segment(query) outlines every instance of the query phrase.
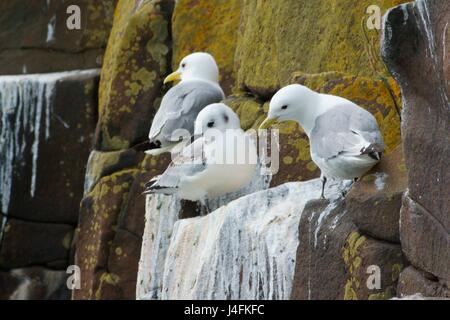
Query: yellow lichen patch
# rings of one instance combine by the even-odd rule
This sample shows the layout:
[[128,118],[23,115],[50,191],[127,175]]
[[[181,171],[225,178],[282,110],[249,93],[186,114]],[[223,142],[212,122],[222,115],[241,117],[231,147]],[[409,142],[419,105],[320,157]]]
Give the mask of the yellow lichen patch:
[[117,247],[115,250],[115,254],[119,256],[121,256],[123,253],[123,251],[121,247]]
[[188,54],[197,51],[204,51],[212,54],[215,58],[220,68],[221,82],[226,93],[230,93],[234,82],[234,57],[243,0],[179,0],[176,5],[172,20],[172,33],[174,41],[173,52],[173,66],[176,67],[183,57]]
[[114,10],[117,0],[104,0],[102,1],[89,2],[87,6],[85,14],[82,13],[82,19],[86,16],[86,23],[82,29],[83,33],[82,41],[87,48],[103,48],[107,42],[109,34],[109,30],[111,30]]
[[387,300],[393,297],[395,292],[393,287],[392,286],[388,286],[384,291],[379,293],[371,294],[368,296],[368,300]]
[[93,81],[90,81],[86,82],[86,83],[84,87],[84,91],[85,95],[90,95],[92,91],[94,88],[94,83]]
[[400,274],[403,269],[403,265],[401,264],[393,264],[392,267],[392,281],[395,282],[399,279]]
[[104,272],[100,277],[99,284],[97,289],[95,293],[95,299],[99,300],[102,298],[101,293],[102,295],[102,290],[105,283],[109,285],[115,286],[119,283],[120,279],[120,277],[116,274],[112,273],[108,273]]
[[294,159],[290,156],[285,156],[283,159],[284,164],[289,165],[293,163]]
[[366,240],[366,237],[361,235],[357,231],[353,231],[347,238],[347,240],[342,252],[342,257],[348,271],[350,275],[348,279],[344,288],[344,299],[349,300],[357,300],[357,290],[360,286],[360,282],[357,277],[358,270],[362,264],[362,258],[359,253],[359,248],[363,245]]
[[354,289],[353,288],[353,283],[352,279],[348,279],[346,283],[344,289],[344,300],[358,300],[357,295]]
[[318,169],[317,165],[313,162],[312,161],[307,164],[307,169],[312,172],[317,171],[315,170],[319,170]]
[[[364,76],[375,77],[381,74],[385,74],[385,68],[379,55],[379,32],[375,30],[365,30],[362,22],[370,17],[366,12],[367,7],[371,5],[378,5],[383,13],[389,8],[408,0],[391,0],[383,1],[363,0],[359,1],[347,0],[315,1],[305,0],[281,0],[265,2],[246,1],[243,9],[240,30],[243,35],[239,37],[235,57],[239,88],[248,88],[253,92],[263,95],[271,94],[278,88],[288,83],[292,72],[298,70],[309,73],[317,73],[335,71]],[[376,59],[372,58],[375,51]]]
[[242,96],[230,96],[225,99],[224,103],[234,110],[240,118],[241,126],[244,130],[253,129],[257,129],[260,124],[265,116],[263,109],[262,103],[253,98]]
[[[101,133],[101,150],[116,150],[128,148],[131,141],[147,134],[149,128],[145,127],[156,108],[150,108],[155,99],[161,95],[162,78],[167,71],[168,67],[167,55],[169,51],[168,45],[169,29],[169,24],[167,20],[166,4],[162,5],[160,0],[155,0],[140,2],[138,6],[133,1],[119,0],[116,8],[114,22],[104,59],[99,90],[99,118]],[[139,128],[139,133],[127,128]],[[142,116],[148,114],[148,118]]]
[[[79,252],[77,259],[83,272],[95,273],[93,272],[102,266],[105,251],[109,251],[115,233],[117,229],[117,220],[121,211],[128,200],[130,186],[139,170],[135,169],[126,169],[102,178],[87,195],[83,201],[90,205],[82,210],[80,224],[82,227],[78,235],[77,247],[85,248]],[[104,274],[101,281],[111,284],[117,283],[119,276],[112,274]],[[102,283],[96,293],[101,294]]]
[[67,250],[69,250],[71,246],[73,237],[73,232],[68,232],[64,237],[62,241],[62,246]]

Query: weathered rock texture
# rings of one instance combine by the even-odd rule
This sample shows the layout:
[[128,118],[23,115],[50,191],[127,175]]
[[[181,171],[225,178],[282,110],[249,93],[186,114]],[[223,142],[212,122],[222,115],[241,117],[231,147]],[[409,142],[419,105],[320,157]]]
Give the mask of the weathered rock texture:
[[217,0],[213,1],[181,0],[178,1],[173,14],[172,21],[173,49],[173,67],[176,67],[184,56],[195,51],[203,51],[211,53],[215,58],[220,68],[220,83],[226,94],[230,94],[234,86],[236,77],[234,69],[234,59],[237,42],[239,34],[238,30],[241,18],[241,14],[244,0]]
[[[96,123],[97,93],[99,70],[89,70],[46,74],[11,76],[0,76],[0,114],[1,118],[0,157],[0,199],[2,220],[0,224],[0,268],[4,271],[1,276],[9,285],[4,287],[0,286],[0,294],[12,299],[27,298],[43,299],[52,298],[55,287],[65,286],[65,270],[72,260],[71,248],[75,225],[78,219],[79,203],[83,194],[85,163],[91,146]],[[55,298],[66,298],[70,295],[66,291],[63,296],[56,294]],[[30,269],[38,266],[39,270],[35,272]],[[24,272],[16,271],[23,268],[27,268]]]
[[0,272],[0,300],[66,300],[70,298],[70,293],[66,286],[67,276],[66,271],[58,271],[50,270],[39,267],[30,267],[32,268],[15,269],[9,272]]
[[125,149],[145,139],[148,135],[152,118],[159,106],[162,88],[162,80],[169,70],[170,60],[169,56],[170,26],[169,20],[174,1],[167,0],[139,1],[141,2],[123,0],[118,2],[116,9],[114,22],[105,56],[99,93],[99,120],[95,145],[97,150],[108,151]]
[[145,1],[134,1],[122,0],[117,3],[113,27],[105,56],[99,92],[99,117],[95,138],[95,150],[91,152],[87,166],[85,184],[85,196],[82,202],[75,244],[76,248],[75,263],[80,266],[83,275],[81,289],[73,292],[73,299],[133,299],[135,294],[137,271],[144,224],[145,198],[142,194],[144,184],[154,176],[161,173],[169,162],[170,156],[149,157],[128,148],[145,139],[148,134],[152,118],[159,105],[162,88],[162,80],[169,70],[170,62],[170,19],[174,1],[157,0]]
[[[396,295],[396,289],[399,273],[407,263],[403,257],[400,244],[391,242],[398,242],[399,218],[402,189],[405,183],[405,172],[396,167],[402,164],[401,147],[383,159],[367,176],[354,184],[344,199],[340,198],[335,201],[314,200],[307,204],[299,224],[299,241],[292,299],[387,299]],[[371,265],[379,268],[380,284],[378,288],[366,285],[372,273]]]
[[382,162],[373,169],[353,186],[346,199],[348,214],[352,216],[352,220],[361,231],[373,237],[390,242],[400,243],[400,234],[399,230],[400,210],[402,202],[402,197],[407,188],[407,176],[402,149],[400,145],[396,150],[384,158]]
[[[137,291],[139,299],[290,299],[298,239],[298,226],[305,204],[320,192],[321,183],[318,179],[302,183],[290,183],[271,189],[249,194],[221,207],[207,216],[178,220],[179,205],[169,197],[149,197],[146,215],[147,221],[141,257],[139,279]],[[339,195],[344,186],[339,184],[331,186],[328,190],[331,195]]]
[[1,134],[2,140],[1,144],[2,150],[0,166],[1,196],[2,212],[12,217],[31,221],[76,224],[78,216],[79,203],[83,192],[85,166],[84,161],[88,158],[96,123],[97,97],[99,70],[76,71],[50,74],[11,76],[0,77],[0,89],[2,93],[0,104],[1,108],[0,112],[2,120]]
[[[122,0],[118,3],[100,84],[100,120],[96,129],[95,148],[88,163],[79,227],[76,231],[77,242],[76,261],[83,271],[82,288],[73,298],[134,298],[140,251],[137,297],[142,299],[175,298],[384,299],[400,294],[411,295],[419,292],[426,296],[448,296],[450,177],[448,172],[450,110],[448,94],[450,64],[446,60],[450,37],[447,23],[450,9],[445,1],[419,1],[393,9],[387,16],[383,33],[383,56],[399,87],[386,69],[379,55],[378,31],[365,28],[366,8],[375,3],[382,11],[406,1],[336,1],[320,2],[284,0],[267,3],[255,0],[185,0],[173,1],[155,0],[134,2]],[[310,158],[307,138],[297,125],[289,123],[280,126],[280,168],[269,184],[277,188],[240,198],[218,209],[209,216],[199,218],[195,207],[169,197],[151,197],[147,203],[145,232],[142,246],[144,199],[141,195],[144,182],[165,169],[169,157],[147,157],[128,149],[145,138],[161,97],[162,79],[187,53],[200,50],[213,53],[221,69],[221,82],[228,95],[226,101],[238,114],[245,129],[256,128],[265,116],[271,95],[286,83],[301,83],[318,91],[346,97],[370,111],[377,119],[387,146],[387,157],[365,177],[353,185],[345,200],[332,192],[330,201],[310,201],[320,193],[318,181],[289,184],[285,182],[308,180],[318,176],[319,171]],[[56,265],[66,251],[60,248],[41,261]],[[300,195],[289,192],[301,185],[314,185],[315,191]],[[380,286],[375,288],[367,284],[375,271],[379,272]],[[401,141],[399,113],[403,105],[403,149],[398,147]],[[11,236],[11,244],[20,242]],[[214,206],[228,203],[230,198]]]
[[[170,196],[157,195],[147,197],[145,229],[143,239],[143,243],[139,265],[138,282],[136,296],[140,299],[160,299],[163,294],[163,275],[166,270],[165,266],[167,259],[167,251],[171,242],[171,237],[174,228],[174,224],[179,220],[195,217],[199,215],[198,211],[177,198]],[[214,199],[209,203],[211,210],[217,209],[243,196],[267,189],[270,183],[270,177],[265,176],[260,174],[260,168],[258,168],[252,181],[249,186],[230,194]]]
[[255,0],[245,0],[240,26],[241,35],[238,39],[236,54],[236,69],[238,73],[238,87],[245,89],[267,98],[281,86],[288,84],[293,72],[298,71],[309,73],[319,73],[329,71],[345,72],[354,75],[374,77],[378,75],[383,68],[381,61],[371,61],[373,52],[378,52],[378,36],[376,31],[367,31],[368,41],[364,34],[364,27],[367,16],[365,12],[367,7],[374,4],[380,5],[382,11],[405,1],[398,0],[378,1],[367,0],[355,2],[351,1],[333,1],[283,0],[267,3]]
[[[413,288],[424,295],[430,294],[430,285],[440,288],[431,290],[436,295],[445,295],[450,285],[450,208],[450,172],[448,168],[450,153],[450,81],[450,70],[447,58],[449,54],[450,42],[449,32],[450,8],[447,1],[422,0],[394,8],[385,17],[382,54],[385,60],[401,88],[404,99],[404,105],[402,131],[405,159],[408,175],[408,192],[404,198],[401,214],[401,222],[400,235],[403,251],[416,269],[420,270],[413,275],[412,268],[401,277],[406,281],[400,288],[400,294],[408,294]],[[427,280],[419,274],[424,272],[430,274]],[[407,285],[406,279],[414,279],[414,284]]]
[[[51,0],[20,0],[16,1],[3,1],[0,5],[0,74],[14,74],[54,72],[68,70],[97,68],[101,66],[103,54],[111,27],[114,7],[117,0],[92,1],[88,0],[75,0],[70,2]],[[81,29],[69,30],[66,23],[72,14],[67,14],[67,8],[71,5],[77,5],[80,10]]]
[[[67,1],[43,0],[18,1],[2,1],[0,5],[0,151],[0,264],[1,272],[0,297],[7,299],[66,299],[70,296],[66,284],[66,267],[73,263],[73,237],[78,218],[79,206],[83,193],[85,166],[92,144],[97,121],[99,69],[111,26],[115,0],[94,1],[84,0]],[[81,11],[81,30],[69,30],[66,25],[68,5],[77,5]]]

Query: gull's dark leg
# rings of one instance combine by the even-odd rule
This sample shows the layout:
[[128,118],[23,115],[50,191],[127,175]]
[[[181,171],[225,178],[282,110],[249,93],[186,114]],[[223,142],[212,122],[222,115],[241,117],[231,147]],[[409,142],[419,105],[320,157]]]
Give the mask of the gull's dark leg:
[[324,193],[325,187],[327,180],[327,179],[323,174],[322,177],[322,184],[321,199],[325,199]]

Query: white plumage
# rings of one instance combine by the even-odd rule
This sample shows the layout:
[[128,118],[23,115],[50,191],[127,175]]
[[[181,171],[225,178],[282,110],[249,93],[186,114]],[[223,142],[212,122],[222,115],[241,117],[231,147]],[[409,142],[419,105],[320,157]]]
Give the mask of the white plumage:
[[164,172],[153,184],[147,187],[146,193],[176,194],[183,199],[194,201],[201,201],[206,207],[208,200],[236,191],[245,187],[250,183],[255,173],[257,162],[257,151],[253,139],[242,130],[237,115],[226,105],[221,103],[210,105],[203,109],[199,114],[195,123],[195,133],[198,138],[191,144],[185,147]]
[[304,86],[295,84],[284,87],[275,94],[270,103],[268,118],[260,127],[264,128],[278,121],[291,120],[296,121],[302,126],[310,141],[311,158],[321,170],[323,179],[325,184],[327,178],[355,179],[360,177],[373,167],[380,159],[381,154],[384,150],[384,143],[377,123],[372,114],[348,100],[340,97],[315,92]]
[[193,133],[195,120],[199,112],[205,107],[210,104],[219,102],[223,100],[224,94],[219,84],[219,71],[216,63],[213,57],[206,53],[198,52],[186,56],[180,63],[179,68],[165,79],[164,83],[181,80],[181,82],[173,87],[164,95],[159,108],[153,120],[149,135],[149,140],[145,145],[144,149],[148,149],[146,153],[152,155],[157,155],[166,152],[172,151],[180,142],[180,141]]

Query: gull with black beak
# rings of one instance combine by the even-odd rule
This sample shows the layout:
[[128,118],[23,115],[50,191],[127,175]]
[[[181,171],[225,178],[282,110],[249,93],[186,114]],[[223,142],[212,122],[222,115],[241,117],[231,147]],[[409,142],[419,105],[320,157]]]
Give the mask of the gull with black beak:
[[378,163],[384,149],[384,143],[376,120],[372,114],[350,101],[341,97],[318,93],[302,85],[294,84],[280,89],[271,100],[267,119],[261,124],[260,129],[265,129],[281,121],[292,120],[297,122],[302,126],[310,141],[311,158],[321,171],[321,178],[323,183],[321,197],[324,198],[324,191],[327,178],[358,179]]
[[195,134],[198,138],[191,144],[184,147],[162,175],[155,178],[146,185],[145,194],[158,193],[168,195],[177,195],[182,199],[201,202],[209,212],[208,200],[216,198],[226,194],[240,190],[250,184],[255,174],[258,159],[256,145],[252,137],[241,129],[239,118],[234,111],[223,103],[208,105],[199,114],[195,123]]
[[205,107],[210,104],[219,102],[223,100],[224,94],[219,84],[219,69],[214,59],[210,54],[202,52],[197,52],[189,55],[182,59],[177,70],[165,78],[164,84],[176,81],[181,81],[169,90],[164,96],[160,106],[153,120],[149,135],[149,140],[136,146],[135,149],[140,150],[146,150],[146,154],[155,155],[173,151],[176,146],[182,146],[187,133],[191,136],[193,133],[195,120],[199,112]]

